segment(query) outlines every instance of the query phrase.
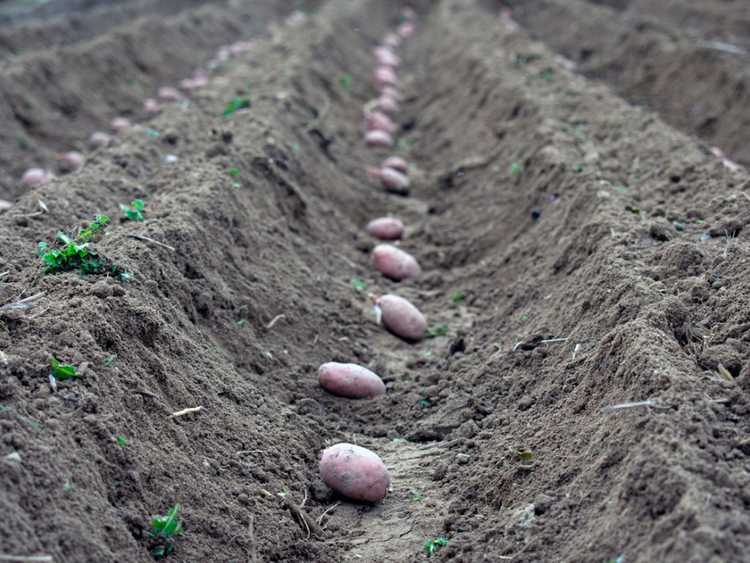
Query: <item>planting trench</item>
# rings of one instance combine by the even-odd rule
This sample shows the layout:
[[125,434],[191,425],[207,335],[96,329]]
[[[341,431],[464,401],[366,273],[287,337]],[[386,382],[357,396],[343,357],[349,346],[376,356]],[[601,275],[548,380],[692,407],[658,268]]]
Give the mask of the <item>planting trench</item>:
[[[147,561],[147,519],[180,502],[186,531],[176,542],[175,561],[420,561],[425,539],[443,536],[449,540],[431,559],[465,561],[741,561],[750,546],[748,308],[748,173],[728,170],[699,143],[562,67],[551,52],[481,3],[459,0],[421,6],[417,37],[403,48],[405,95],[398,152],[416,165],[416,186],[408,199],[382,194],[366,177],[365,168],[384,156],[361,145],[361,108],[371,95],[372,46],[398,21],[400,2],[328,2],[302,26],[279,28],[238,62],[225,66],[186,108],[174,104],[148,124],[160,137],[133,132],[114,147],[93,153],[81,173],[52,182],[0,216],[6,274],[0,282],[2,304],[44,292],[31,307],[0,310],[1,513],[7,515],[0,538],[0,553],[49,554],[57,561]],[[114,223],[96,248],[134,276],[131,282],[72,274],[42,275],[35,245],[138,196],[146,200],[146,223]],[[326,444],[353,441],[380,454],[393,476],[393,489],[379,505],[359,505],[337,498],[318,478],[317,457]],[[415,282],[395,284],[374,274],[367,254],[373,243],[361,231],[366,221],[385,212],[400,216],[409,228],[402,247],[418,257],[426,273]],[[375,293],[397,292],[420,306],[432,326],[447,323],[450,335],[405,345],[375,324],[368,296],[350,284],[356,275]],[[361,362],[384,377],[389,393],[378,400],[351,401],[329,396],[317,386],[316,366],[331,360]],[[47,364],[50,354],[81,366],[82,377],[49,392]],[[250,111],[220,117],[227,100],[250,93]],[[325,530],[311,535],[288,508],[291,500]],[[174,419],[169,414],[196,405],[204,410]],[[647,406],[602,410],[633,401],[649,401]],[[128,237],[143,234],[176,250]],[[50,211],[36,215],[40,198]]]

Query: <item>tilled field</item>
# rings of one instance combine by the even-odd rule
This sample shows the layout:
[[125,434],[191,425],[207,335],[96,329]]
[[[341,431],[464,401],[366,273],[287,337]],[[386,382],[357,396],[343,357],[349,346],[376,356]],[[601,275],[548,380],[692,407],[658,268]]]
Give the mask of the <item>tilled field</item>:
[[[676,103],[648,104],[664,116],[627,104],[604,85],[571,72],[569,62],[530,37],[499,3],[456,0],[417,3],[416,34],[399,49],[403,96],[395,151],[368,149],[362,140],[362,108],[374,95],[372,49],[400,22],[401,1],[331,0],[307,15],[272,24],[215,37],[169,77],[175,81],[210,58],[215,47],[252,34],[253,48],[213,69],[208,85],[97,151],[87,153],[84,168],[29,192],[18,188],[18,171],[0,163],[20,198],[0,216],[4,266],[0,274],[0,561],[149,561],[149,519],[179,502],[184,530],[169,561],[402,561],[741,562],[750,548],[750,318],[746,222],[750,221],[750,175],[714,155],[705,143],[669,126]],[[358,504],[335,495],[322,481],[317,467],[321,450],[337,442],[357,443],[379,454],[391,474],[392,488],[379,504]],[[114,218],[92,245],[114,274],[45,273],[36,245],[87,224],[99,213]],[[423,272],[416,280],[395,283],[372,268],[367,221],[388,214],[404,220],[407,234],[399,246],[419,259]],[[318,385],[318,366],[331,360],[366,365],[383,377],[388,393],[376,399],[354,400],[331,396]],[[370,296],[386,293],[405,296],[425,313],[433,338],[408,345],[376,324]],[[408,198],[387,194],[368,176],[367,168],[395,152],[411,163],[412,190]],[[537,19],[553,4],[580,9],[581,22],[597,8],[620,14],[629,3],[544,2]],[[52,356],[78,367],[79,377],[49,385]],[[144,222],[119,220],[119,205],[144,200]],[[108,70],[74,73],[75,81],[107,83]],[[116,116],[104,90],[97,125]],[[40,135],[38,154],[69,148]],[[544,38],[554,44],[566,23],[560,15]],[[218,20],[232,15],[218,3],[206,9]],[[514,6],[511,13],[534,32],[534,23]],[[227,104],[242,99],[251,106],[231,113]],[[82,140],[96,124],[80,121]],[[47,56],[65,68],[64,52]],[[720,118],[716,130],[731,139]]]

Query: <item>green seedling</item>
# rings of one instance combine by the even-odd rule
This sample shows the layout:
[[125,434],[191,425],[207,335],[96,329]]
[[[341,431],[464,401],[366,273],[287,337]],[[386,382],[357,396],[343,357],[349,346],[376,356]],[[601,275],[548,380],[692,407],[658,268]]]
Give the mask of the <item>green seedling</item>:
[[523,167],[521,163],[519,162],[513,162],[510,167],[510,172],[511,176],[516,176],[520,175],[523,171]]
[[555,72],[553,68],[549,67],[544,69],[539,73],[540,78],[547,82],[551,82],[554,78],[554,76]]
[[581,173],[583,172],[585,168],[584,165],[579,163],[574,166],[573,171],[577,173]]
[[442,336],[446,336],[449,332],[449,328],[447,324],[439,324],[431,327],[427,329],[426,334],[427,338],[433,338]]
[[160,137],[160,132],[157,130],[150,128],[145,128],[145,133],[148,137],[152,138],[156,138]]
[[52,376],[57,380],[62,381],[79,377],[76,367],[71,364],[66,364],[62,363],[53,356],[50,359],[50,364],[52,372]]
[[542,59],[542,55],[534,53],[516,53],[513,58],[513,64],[518,67],[538,60]]
[[351,283],[352,287],[358,292],[362,292],[366,291],[368,286],[366,282],[360,278],[356,277],[351,277]]
[[66,480],[63,485],[63,492],[68,493],[72,491],[73,490],[73,486],[69,479],[66,479]]
[[424,500],[424,495],[419,491],[414,490],[410,491],[410,500],[414,502],[420,502]]
[[117,358],[117,356],[113,354],[106,357],[103,361],[104,366],[106,367],[110,367],[113,365]]
[[237,178],[241,175],[241,170],[236,167],[232,167],[226,170],[230,177]]
[[75,270],[84,275],[89,274],[109,272],[114,274],[124,281],[130,279],[130,274],[99,255],[90,245],[95,236],[99,234],[110,221],[110,217],[103,215],[97,215],[95,219],[87,228],[81,229],[76,237],[72,238],[62,231],[56,235],[57,247],[52,247],[46,242],[39,242],[38,247],[38,253],[45,266],[45,273],[57,273]]
[[123,218],[128,220],[141,222],[144,221],[144,217],[143,213],[145,206],[144,201],[140,199],[136,199],[132,201],[130,206],[124,204],[120,204],[120,208],[122,213]]
[[182,534],[183,530],[182,525],[179,515],[181,508],[179,504],[175,504],[164,516],[157,516],[152,518],[150,523],[151,529],[149,537],[150,539],[150,553],[157,559],[162,559],[174,552],[174,543],[177,536]]
[[118,435],[115,439],[117,445],[123,448],[127,446],[127,440],[125,436],[123,435]]
[[431,401],[429,399],[425,398],[426,399],[420,399],[417,403],[418,406],[423,409],[428,408],[432,405]]
[[519,318],[522,322],[525,322],[529,320],[529,315],[524,313],[525,314],[521,314]]
[[338,81],[339,85],[346,93],[350,93],[353,79],[350,74],[343,74],[339,76]]
[[428,557],[433,555],[440,549],[448,544],[448,539],[442,536],[440,537],[427,539],[424,544],[424,550]]
[[462,291],[458,290],[455,290],[457,291],[452,292],[450,296],[451,300],[454,304],[458,304],[465,300],[465,295]]
[[228,117],[230,116],[239,110],[248,108],[252,105],[248,98],[235,97],[227,103],[223,112],[223,117]]

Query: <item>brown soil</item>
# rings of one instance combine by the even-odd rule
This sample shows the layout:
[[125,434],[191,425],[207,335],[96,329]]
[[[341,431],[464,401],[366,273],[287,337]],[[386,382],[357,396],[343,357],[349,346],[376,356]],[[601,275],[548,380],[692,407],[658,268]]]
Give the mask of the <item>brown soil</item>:
[[[289,13],[296,7],[313,7],[320,2],[233,2],[220,0],[208,2],[182,3],[182,11],[168,12],[169,2],[148,2],[149,10],[122,7],[120,12],[95,10],[88,14],[57,18],[0,30],[0,44],[7,41],[18,55],[0,61],[0,161],[0,199],[12,200],[24,191],[19,180],[25,169],[34,166],[54,169],[56,153],[69,150],[85,150],[90,134],[96,130],[108,131],[111,118],[121,115],[137,120],[143,118],[142,99],[155,95],[159,86],[173,85],[199,67],[203,67],[219,46],[241,38],[251,38],[265,30],[269,21]],[[18,41],[28,37],[28,46],[22,49]]]
[[[361,107],[372,95],[370,49],[397,20],[401,1],[326,2],[302,27],[278,26],[244,58],[222,68],[187,108],[175,104],[149,123],[157,138],[133,131],[114,147],[92,153],[83,170],[21,197],[17,206],[0,216],[3,268],[0,305],[42,293],[29,308],[0,308],[0,549],[0,554],[49,554],[57,561],[148,561],[148,517],[181,503],[185,530],[170,561],[425,561],[424,540],[444,535],[449,541],[431,561],[741,562],[750,548],[750,320],[748,316],[750,177],[744,169],[729,171],[698,141],[664,123],[659,115],[626,104],[606,87],[569,72],[555,54],[499,13],[497,3],[460,0],[422,3],[417,36],[403,49],[406,102],[400,116],[399,152],[418,166],[412,197],[389,197],[370,186],[364,169],[380,155],[361,146]],[[116,216],[118,205],[140,196],[146,201],[146,223],[115,222],[94,247],[134,277],[128,283],[103,275],[43,274],[35,246],[104,212]],[[336,497],[319,479],[316,460],[322,447],[345,439],[379,452],[393,474],[393,489],[379,505],[357,505]],[[398,214],[409,226],[403,247],[417,255],[426,273],[416,282],[396,284],[373,274],[361,225],[383,213]],[[447,323],[450,334],[411,346],[375,325],[367,293],[394,291],[416,302],[434,326]],[[370,402],[329,397],[317,386],[316,369],[324,361],[353,361],[372,367],[387,381],[388,395]],[[47,361],[51,354],[81,367],[82,377],[49,390]],[[252,106],[247,112],[221,117],[226,101],[249,88]],[[170,413],[198,405],[204,410],[174,419]],[[323,530],[300,523],[297,505]],[[353,275],[369,284],[365,293],[352,288]],[[130,237],[143,234],[174,249]],[[352,75],[351,89],[341,87],[343,74]],[[609,409],[636,400],[649,405]]]
[[750,12],[744,2],[716,2],[712,0],[611,0],[503,0],[497,4],[512,8],[513,14],[531,33],[562,53],[576,63],[579,71],[589,77],[604,80],[629,101],[658,111],[668,123],[720,147],[731,157],[744,164],[750,164],[750,146],[747,142],[747,131],[750,125]]

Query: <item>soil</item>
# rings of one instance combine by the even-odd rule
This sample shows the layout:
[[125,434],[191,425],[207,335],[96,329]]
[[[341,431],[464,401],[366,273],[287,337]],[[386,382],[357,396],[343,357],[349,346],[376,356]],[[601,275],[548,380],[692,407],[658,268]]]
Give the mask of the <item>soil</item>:
[[[501,3],[458,0],[417,3],[417,35],[402,48],[404,93],[397,152],[415,165],[410,198],[386,195],[369,183],[365,169],[385,154],[361,143],[361,110],[371,96],[372,46],[399,21],[401,1],[327,1],[304,20],[243,30],[257,39],[251,52],[213,71],[209,87],[143,124],[158,135],[135,129],[110,147],[88,154],[84,169],[27,194],[0,216],[3,264],[0,286],[0,554],[49,555],[56,561],[149,561],[148,519],[179,502],[185,527],[168,561],[404,562],[428,560],[423,543],[439,536],[449,540],[429,561],[741,562],[750,548],[750,319],[748,313],[750,177],[744,168],[729,169],[700,139],[670,126],[675,100],[643,109],[618,98],[609,85],[572,72],[569,63],[511,19]],[[382,504],[355,504],[333,494],[317,475],[319,451],[343,440],[377,451],[391,472],[394,486]],[[115,218],[93,248],[132,277],[44,273],[35,246],[88,222],[100,212]],[[389,212],[408,225],[402,247],[418,257],[425,274],[413,282],[393,283],[373,273],[364,223]],[[408,345],[376,325],[368,293],[407,296],[426,314],[430,326],[448,325],[448,334]],[[328,396],[317,384],[317,367],[325,361],[352,361],[368,366],[384,378],[389,392],[378,400],[354,401]],[[546,0],[534,18],[515,5],[512,14],[538,35],[538,21],[557,21],[556,34],[569,32],[560,7],[579,10],[579,39],[596,10],[635,11],[635,1],[612,7]],[[81,376],[50,389],[48,361],[51,355],[78,366]],[[146,202],[145,222],[118,221],[119,205],[140,197]],[[252,107],[225,118],[221,112],[234,96],[249,96]],[[107,70],[74,73],[75,82],[106,84]],[[207,7],[216,20],[231,19],[231,7]],[[211,39],[215,46],[238,38],[239,32]],[[704,85],[685,82],[685,97]],[[195,406],[203,409],[177,417],[170,414]],[[705,3],[683,1],[698,13]]]

